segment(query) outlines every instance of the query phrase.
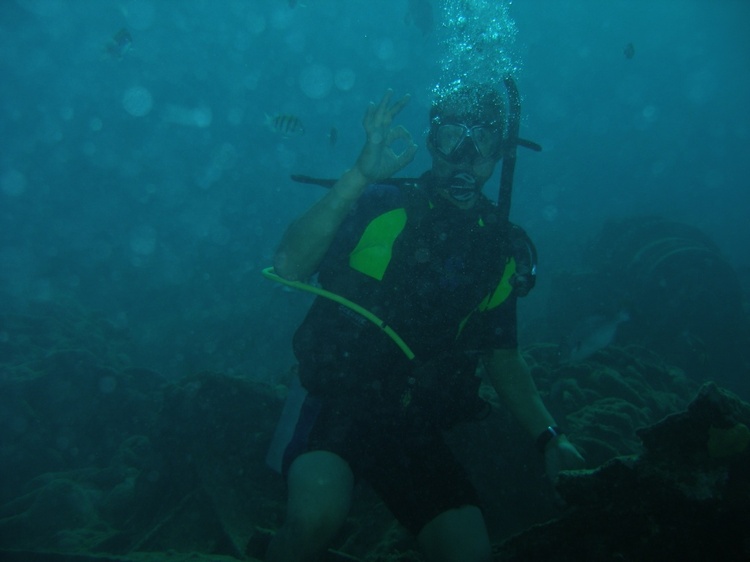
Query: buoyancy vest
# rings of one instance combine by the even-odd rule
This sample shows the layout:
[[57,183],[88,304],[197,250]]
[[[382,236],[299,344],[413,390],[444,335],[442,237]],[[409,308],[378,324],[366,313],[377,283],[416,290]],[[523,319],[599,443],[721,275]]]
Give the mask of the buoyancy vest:
[[378,186],[367,191],[350,219],[345,222],[319,269],[319,282],[325,289],[342,296],[371,311],[394,329],[414,351],[418,360],[410,362],[388,336],[357,313],[333,301],[318,297],[294,337],[294,350],[300,362],[300,379],[309,392],[333,399],[360,396],[373,400],[392,402],[402,400],[405,381],[418,379],[418,383],[444,396],[437,399],[431,394],[430,402],[457,401],[461,395],[476,393],[479,382],[475,375],[478,352],[496,347],[515,346],[515,296],[512,282],[517,271],[519,228],[498,219],[495,205],[483,198],[471,211],[459,211],[447,202],[430,198],[426,189],[417,185],[399,186]]

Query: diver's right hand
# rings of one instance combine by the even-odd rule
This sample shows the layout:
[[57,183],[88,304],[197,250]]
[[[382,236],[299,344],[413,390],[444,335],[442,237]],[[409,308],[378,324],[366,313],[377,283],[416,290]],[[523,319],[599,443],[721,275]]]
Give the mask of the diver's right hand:
[[[398,114],[409,101],[410,95],[406,96],[389,106],[390,99],[394,91],[388,89],[378,105],[371,102],[367,110],[363,121],[363,125],[367,135],[367,140],[359,156],[354,168],[365,178],[368,183],[372,183],[389,178],[412,161],[418,148],[408,130],[404,126],[391,127],[393,118]],[[392,146],[398,141],[405,142],[406,146],[403,151],[397,154]]]

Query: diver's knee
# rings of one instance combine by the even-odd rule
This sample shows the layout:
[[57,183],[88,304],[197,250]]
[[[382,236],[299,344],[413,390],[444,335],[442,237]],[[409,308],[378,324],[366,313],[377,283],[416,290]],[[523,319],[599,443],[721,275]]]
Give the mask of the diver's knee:
[[335,534],[343,524],[349,511],[353,486],[353,476],[347,462],[336,455],[322,451],[305,454],[299,457],[290,468],[288,479],[289,494],[285,526],[291,534],[305,536],[318,535],[329,537]]
[[295,479],[302,480],[313,478],[318,482],[332,482],[341,484],[351,481],[353,477],[349,465],[343,458],[336,454],[328,451],[320,450],[305,453],[297,457],[291,464],[288,477],[290,481]]
[[298,457],[291,466],[288,477],[289,506],[290,510],[309,510],[321,512],[348,512],[353,486],[353,475],[347,462],[337,455],[323,451],[316,451]]
[[306,542],[315,542],[316,536],[325,542],[332,539],[339,531],[344,524],[349,512],[349,503],[348,499],[331,500],[330,498],[324,499],[315,497],[306,502],[297,503],[288,509],[284,523],[285,533],[291,536],[299,537]]

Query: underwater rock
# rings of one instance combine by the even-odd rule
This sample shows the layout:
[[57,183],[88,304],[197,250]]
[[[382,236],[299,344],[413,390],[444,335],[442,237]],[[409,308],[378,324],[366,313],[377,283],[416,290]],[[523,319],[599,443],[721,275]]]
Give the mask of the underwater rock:
[[[506,541],[496,549],[497,559],[533,561],[614,560],[750,560],[750,543],[746,531],[750,525],[750,453],[745,432],[737,427],[750,424],[750,406],[732,394],[710,383],[702,387],[687,409],[638,432],[644,447],[643,454],[616,458],[595,470],[566,472],[561,475],[557,490],[569,507],[564,515],[543,525],[532,528]],[[720,455],[715,455],[717,444],[712,442],[712,434],[722,428],[732,433],[721,437],[724,447]]]
[[135,551],[159,552],[177,548],[183,551],[205,552],[242,558],[257,524],[271,519],[283,494],[283,481],[264,466],[264,455],[282,402],[273,388],[243,379],[215,374],[199,374],[165,388],[159,421],[154,430],[154,447],[158,452],[158,463],[152,470],[141,472],[135,484],[139,498],[128,527],[98,547],[101,551],[122,554]]
[[652,425],[667,416],[685,409],[700,385],[687,378],[681,370],[665,363],[660,357],[638,346],[612,347],[600,351],[583,362],[574,364],[563,361],[552,345],[534,345],[527,350],[526,357],[546,405],[584,455],[589,467],[598,466],[616,456],[641,453],[642,445],[637,433],[639,429]]
[[658,217],[642,216],[608,222],[593,240],[579,268],[561,273],[553,283],[545,325],[551,327],[542,339],[562,342],[589,317],[615,318],[624,311],[629,319],[620,324],[612,341],[617,345],[641,345],[657,352],[698,382],[714,380],[750,400],[750,380],[746,375],[749,361],[750,326],[742,308],[743,294],[738,272],[714,241],[697,227]]
[[[268,535],[282,523],[285,499],[283,479],[265,466],[265,455],[282,405],[285,388],[268,386],[246,377],[201,373],[170,382],[151,370],[132,368],[95,348],[107,338],[83,341],[65,327],[63,339],[48,322],[25,317],[15,320],[17,341],[26,330],[37,334],[0,360],[5,376],[0,383],[0,559],[13,550],[32,560],[91,559],[251,559],[260,557]],[[622,521],[635,501],[652,510],[651,497],[660,497],[641,481],[639,489],[626,487],[644,466],[651,466],[646,483],[680,474],[679,486],[662,487],[669,508],[684,496],[695,502],[727,502],[723,484],[731,482],[734,498],[745,498],[742,459],[747,456],[749,422],[743,410],[729,407],[722,392],[700,394],[705,398],[688,405],[696,387],[681,372],[641,348],[605,348],[578,364],[561,363],[556,345],[536,345],[524,351],[544,399],[573,442],[583,449],[590,468],[606,463],[599,471],[580,473],[580,483],[567,474],[562,484],[571,506],[590,520],[563,518],[553,489],[545,477],[543,458],[487,385],[481,395],[495,405],[493,413],[477,423],[459,425],[447,438],[467,469],[482,498],[491,538],[495,544],[532,526],[551,520],[550,529],[588,525],[611,538],[594,540],[591,553],[604,552],[617,537],[616,518],[600,517],[599,511],[620,513],[606,504],[613,480],[623,478]],[[369,560],[417,560],[414,542],[367,486],[356,486],[354,505],[334,550]],[[692,441],[683,434],[681,412],[688,410],[690,419],[703,412]],[[689,468],[680,473],[673,465],[683,457],[700,459],[702,469]],[[533,554],[523,542],[507,542],[500,548]],[[641,513],[633,517],[631,536],[647,517]],[[665,438],[675,443],[673,454],[662,442]],[[544,541],[564,540],[551,532]],[[657,441],[656,451],[648,447],[649,439]],[[728,477],[726,466],[738,467]],[[690,520],[688,509],[678,515]]]

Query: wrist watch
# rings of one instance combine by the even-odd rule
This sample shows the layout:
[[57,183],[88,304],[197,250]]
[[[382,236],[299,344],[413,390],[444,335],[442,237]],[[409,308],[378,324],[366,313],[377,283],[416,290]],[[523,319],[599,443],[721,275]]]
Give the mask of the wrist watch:
[[557,426],[549,426],[536,438],[536,445],[538,449],[541,453],[544,453],[548,444],[554,439],[559,436],[563,434],[562,430]]

